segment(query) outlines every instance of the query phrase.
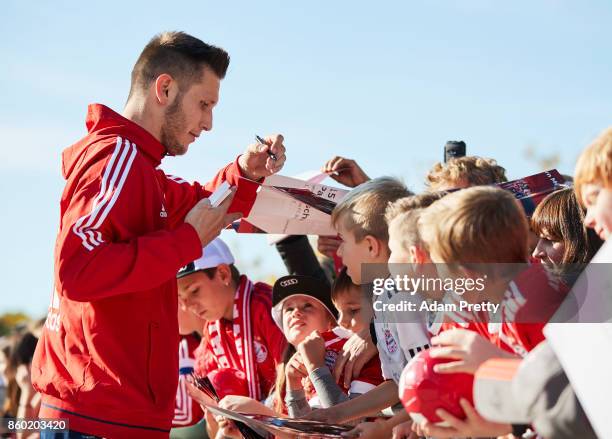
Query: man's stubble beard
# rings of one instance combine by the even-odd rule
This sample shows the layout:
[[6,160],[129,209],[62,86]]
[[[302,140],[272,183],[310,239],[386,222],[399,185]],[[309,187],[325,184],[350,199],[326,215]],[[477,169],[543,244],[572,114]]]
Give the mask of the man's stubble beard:
[[185,154],[187,152],[188,146],[180,143],[178,139],[178,134],[185,130],[185,117],[182,108],[183,93],[179,93],[172,104],[165,110],[165,119],[161,129],[160,141],[165,148],[168,155],[177,156]]

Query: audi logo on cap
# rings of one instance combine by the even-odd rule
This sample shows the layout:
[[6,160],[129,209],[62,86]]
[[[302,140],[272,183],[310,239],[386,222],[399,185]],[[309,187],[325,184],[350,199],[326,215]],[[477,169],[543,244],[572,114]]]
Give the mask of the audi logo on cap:
[[298,280],[294,278],[290,279],[288,279],[281,282],[280,285],[282,287],[286,287],[290,285],[293,285],[298,284]]

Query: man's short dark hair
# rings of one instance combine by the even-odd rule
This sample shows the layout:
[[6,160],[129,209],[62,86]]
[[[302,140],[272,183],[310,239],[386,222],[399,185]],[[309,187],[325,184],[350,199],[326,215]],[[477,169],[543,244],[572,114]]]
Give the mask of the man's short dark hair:
[[202,67],[206,66],[212,70],[220,79],[224,78],[229,64],[230,58],[226,51],[218,47],[205,43],[199,39],[183,32],[164,32],[153,37],[141,53],[132,71],[130,97],[138,90],[145,90],[156,78],[165,73],[173,77],[177,81],[181,91],[185,91],[196,81],[201,80],[202,72]]

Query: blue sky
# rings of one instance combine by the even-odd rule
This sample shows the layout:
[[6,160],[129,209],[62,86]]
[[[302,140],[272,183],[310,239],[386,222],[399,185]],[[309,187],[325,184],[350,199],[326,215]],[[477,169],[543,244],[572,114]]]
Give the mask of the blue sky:
[[[559,171],[571,174],[578,152],[601,130],[610,124],[612,113],[611,2],[601,1],[578,2],[558,0],[499,2],[479,0],[448,1],[348,2],[151,2],[30,2],[4,0],[0,33],[2,102],[0,109],[0,194],[2,202],[0,274],[3,281],[0,312],[23,310],[37,316],[45,314],[52,287],[52,257],[62,186],[59,163],[60,151],[85,133],[84,120],[87,103],[101,102],[121,111],[128,92],[131,67],[149,38],[162,30],[183,30],[226,49],[233,59],[222,88],[213,131],[199,138],[186,157],[165,160],[165,171],[185,178],[205,181],[246,147],[255,134],[284,133],[289,159],[283,173],[290,175],[317,168],[335,154],[357,159],[371,176],[387,174],[402,177],[413,190],[421,190],[424,173],[442,156],[442,145],[449,139],[464,139],[468,144],[468,153],[496,158],[512,179],[538,171],[538,164],[524,156],[525,147],[532,146],[540,157],[560,153]],[[256,277],[283,274],[280,260],[262,237],[224,235],[241,256],[238,265],[251,270]]]

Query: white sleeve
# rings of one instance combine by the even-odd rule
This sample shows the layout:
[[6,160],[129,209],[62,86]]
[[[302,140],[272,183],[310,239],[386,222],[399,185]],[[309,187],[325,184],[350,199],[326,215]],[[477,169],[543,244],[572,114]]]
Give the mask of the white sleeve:
[[375,330],[377,339],[377,343],[376,341],[381,367],[382,375],[385,380],[393,379],[393,363],[387,351],[387,347],[385,346],[384,325],[380,323],[375,323]]
[[406,359],[406,363],[420,352],[425,349],[429,348],[430,344],[429,335],[425,324],[417,323],[396,323],[395,325],[399,340],[399,343]]

